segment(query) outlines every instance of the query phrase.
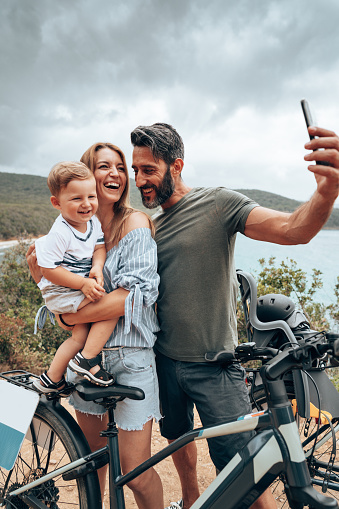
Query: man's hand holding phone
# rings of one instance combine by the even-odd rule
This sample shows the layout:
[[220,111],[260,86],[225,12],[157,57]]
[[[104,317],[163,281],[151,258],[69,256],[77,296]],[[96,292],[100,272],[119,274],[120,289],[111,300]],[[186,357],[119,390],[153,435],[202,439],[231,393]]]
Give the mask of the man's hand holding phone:
[[[305,120],[309,135],[311,141],[316,138],[314,133],[313,135],[313,129],[308,129],[311,127],[316,127],[312,116],[308,101],[306,99],[302,99],[301,101],[301,105]],[[322,165],[329,166],[328,162],[324,160],[316,160],[316,164],[318,165]],[[313,151],[319,150],[318,149],[318,148],[314,148]]]
[[304,157],[305,161],[315,161],[316,165],[309,165],[308,169],[314,173],[317,183],[318,192],[323,196],[329,199],[336,199],[339,194],[339,137],[332,131],[314,126],[313,120],[311,115],[309,106],[306,100],[302,100],[301,103],[310,138],[309,142],[305,144],[305,148],[312,151]]

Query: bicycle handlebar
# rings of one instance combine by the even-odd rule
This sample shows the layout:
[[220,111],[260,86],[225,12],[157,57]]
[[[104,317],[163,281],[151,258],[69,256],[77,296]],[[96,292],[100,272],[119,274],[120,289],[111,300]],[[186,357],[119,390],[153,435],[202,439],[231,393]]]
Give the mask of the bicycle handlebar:
[[286,372],[294,368],[307,369],[311,367],[314,360],[321,358],[327,353],[332,353],[333,357],[339,358],[339,338],[333,341],[325,342],[325,337],[323,334],[319,337],[309,339],[304,343],[300,343],[289,348],[283,351],[270,347],[257,347],[254,342],[242,343],[233,351],[224,350],[219,352],[209,352],[205,354],[205,360],[209,362],[223,364],[230,364],[236,362],[245,362],[249,360],[269,359],[267,363],[261,368],[265,373],[265,377],[270,380],[280,379]]

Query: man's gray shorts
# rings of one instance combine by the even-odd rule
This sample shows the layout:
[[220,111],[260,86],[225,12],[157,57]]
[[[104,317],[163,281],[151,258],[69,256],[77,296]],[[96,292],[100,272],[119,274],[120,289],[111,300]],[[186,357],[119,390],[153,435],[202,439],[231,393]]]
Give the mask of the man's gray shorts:
[[[160,423],[162,436],[168,439],[173,440],[193,429],[193,406],[196,405],[203,427],[211,426],[235,420],[239,417],[252,411],[245,380],[245,371],[242,366],[237,364],[224,368],[219,365],[203,363],[176,361],[156,352],[157,369],[159,384],[161,411],[163,418]],[[210,453],[213,462],[218,470],[222,470],[238,450],[244,446],[254,434],[251,432],[213,438],[208,440]]]

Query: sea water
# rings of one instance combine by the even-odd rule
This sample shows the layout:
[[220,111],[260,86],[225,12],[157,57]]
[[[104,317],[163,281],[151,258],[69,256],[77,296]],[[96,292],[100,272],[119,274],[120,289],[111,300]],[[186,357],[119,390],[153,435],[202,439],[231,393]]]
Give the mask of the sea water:
[[288,259],[292,259],[297,263],[298,267],[311,276],[313,268],[322,271],[323,288],[316,293],[314,299],[316,301],[328,305],[335,302],[334,289],[339,273],[339,230],[321,230],[307,245],[287,246],[252,240],[240,234],[237,235],[235,254],[235,262],[236,268],[249,272],[255,277],[260,270],[259,259],[264,258],[267,266],[270,257],[276,257],[276,266],[280,265],[281,261]]

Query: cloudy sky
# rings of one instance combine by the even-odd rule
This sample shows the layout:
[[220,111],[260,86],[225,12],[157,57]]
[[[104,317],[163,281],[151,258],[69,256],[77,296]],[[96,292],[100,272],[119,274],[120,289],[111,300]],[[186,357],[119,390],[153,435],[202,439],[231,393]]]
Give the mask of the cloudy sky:
[[338,0],[85,0],[0,0],[0,49],[1,69],[0,92],[0,171],[47,176],[52,165],[61,160],[77,160],[92,142],[110,141],[120,146],[131,165],[130,131],[138,125],[163,121],[175,126],[184,139],[186,151],[183,178],[191,186],[225,186],[231,188],[260,189],[307,201],[315,189],[314,178],[303,159],[305,151],[303,145],[308,139],[299,99],[308,98],[318,124],[339,132],[339,4]]

